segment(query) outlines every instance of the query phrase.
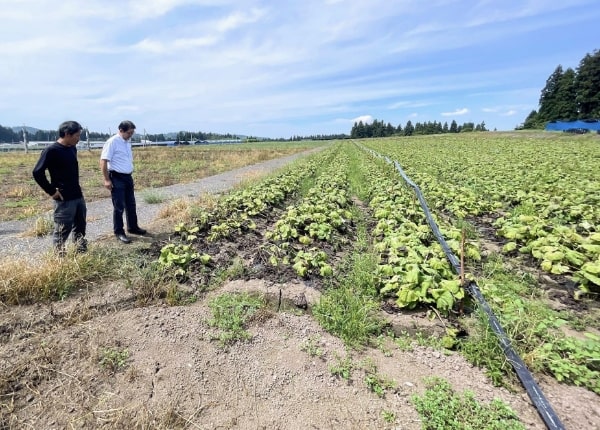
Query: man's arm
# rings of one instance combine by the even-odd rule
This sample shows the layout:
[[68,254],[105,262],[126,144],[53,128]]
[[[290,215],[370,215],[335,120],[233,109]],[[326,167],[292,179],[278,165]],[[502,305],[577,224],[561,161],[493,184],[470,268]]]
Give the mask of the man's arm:
[[46,174],[48,159],[48,150],[43,150],[32,172],[33,177],[36,182],[46,193],[56,200],[64,200],[58,188],[53,187],[51,183],[48,180]]
[[104,159],[100,159],[100,168],[103,176],[104,182],[104,187],[110,190],[112,189],[112,182],[109,175],[108,168],[108,161]]

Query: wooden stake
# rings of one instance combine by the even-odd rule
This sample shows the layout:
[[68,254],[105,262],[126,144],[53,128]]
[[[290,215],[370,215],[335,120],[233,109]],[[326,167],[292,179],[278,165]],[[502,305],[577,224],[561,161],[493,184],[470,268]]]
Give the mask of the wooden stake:
[[461,284],[464,288],[465,283],[464,262],[464,257],[465,237],[465,229],[463,228],[461,232],[461,238],[460,257],[461,261],[460,272],[460,276]]

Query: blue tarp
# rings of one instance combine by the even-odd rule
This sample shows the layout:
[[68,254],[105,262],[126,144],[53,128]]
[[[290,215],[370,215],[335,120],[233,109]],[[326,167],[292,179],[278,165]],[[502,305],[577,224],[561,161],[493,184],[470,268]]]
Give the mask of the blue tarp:
[[558,131],[575,130],[580,129],[594,131],[600,131],[600,120],[594,120],[587,120],[565,121],[555,121],[549,122],[546,126],[545,131]]

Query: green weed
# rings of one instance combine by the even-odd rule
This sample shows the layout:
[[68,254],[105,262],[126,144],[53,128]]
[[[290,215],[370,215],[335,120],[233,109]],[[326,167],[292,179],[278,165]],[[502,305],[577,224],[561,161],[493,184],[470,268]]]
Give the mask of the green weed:
[[369,390],[373,392],[379,397],[384,398],[387,390],[395,388],[396,386],[395,382],[386,378],[378,373],[377,368],[371,358],[367,358],[361,362],[361,366],[365,373],[364,380],[365,384]]
[[320,346],[321,338],[318,336],[310,336],[300,347],[300,349],[308,353],[311,357],[315,357],[322,358],[324,354],[323,350]]
[[355,252],[339,265],[340,272],[344,274],[343,278],[338,286],[328,288],[319,301],[313,308],[313,315],[326,330],[342,339],[348,346],[359,347],[368,343],[372,336],[378,336],[387,323],[378,315],[380,305],[376,298],[373,276],[376,264],[375,257],[366,251],[367,245],[364,222],[359,219]]
[[159,191],[151,188],[143,191],[142,196],[143,199],[145,203],[152,204],[159,204],[165,201],[166,197]]
[[337,354],[335,355],[336,363],[329,366],[329,370],[334,376],[342,378],[350,382],[352,376],[352,372],[355,366],[350,356],[342,358]]
[[210,326],[218,328],[221,332],[217,337],[222,345],[230,344],[239,340],[251,339],[251,335],[245,328],[250,319],[257,311],[265,306],[265,301],[263,298],[252,296],[246,293],[234,294],[227,293],[216,297],[209,302],[209,306],[212,312],[213,318],[208,321]]
[[396,418],[396,414],[392,411],[384,410],[381,413],[383,418],[385,422],[390,424],[395,422]]
[[127,360],[129,357],[129,352],[127,349],[111,348],[106,348],[102,350],[99,360],[100,365],[111,372],[114,373],[126,366]]
[[426,383],[427,389],[422,396],[415,395],[411,399],[422,419],[422,429],[427,430],[436,430],[440,429],[449,430],[477,429],[496,430],[518,430],[525,429],[514,412],[500,400],[493,400],[489,405],[482,405],[475,398],[473,393],[469,391],[459,394],[454,391],[448,382],[440,378],[427,378]]

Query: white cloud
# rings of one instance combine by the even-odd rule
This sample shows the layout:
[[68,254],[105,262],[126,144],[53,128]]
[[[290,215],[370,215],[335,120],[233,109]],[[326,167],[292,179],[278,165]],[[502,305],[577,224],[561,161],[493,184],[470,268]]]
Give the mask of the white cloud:
[[357,117],[352,120],[352,123],[356,123],[361,122],[364,124],[370,124],[372,123],[374,118],[370,115],[363,115],[358,117]]
[[246,24],[254,23],[260,20],[265,14],[265,10],[256,8],[250,11],[250,13],[246,13],[239,11],[235,11],[219,21],[216,26],[217,30],[221,32],[225,32],[229,31],[234,30]]
[[469,109],[465,108],[461,108],[463,109],[458,109],[452,112],[446,112],[440,114],[443,116],[461,116],[466,114],[469,113]]
[[394,103],[387,107],[389,108],[387,109],[394,110],[402,108],[416,108],[430,106],[431,104],[430,102],[426,102],[420,101],[422,102],[410,101],[401,101],[403,102],[398,102]]

